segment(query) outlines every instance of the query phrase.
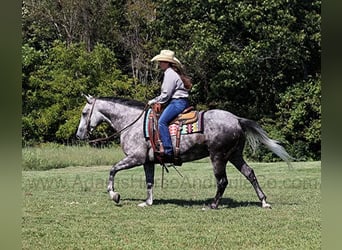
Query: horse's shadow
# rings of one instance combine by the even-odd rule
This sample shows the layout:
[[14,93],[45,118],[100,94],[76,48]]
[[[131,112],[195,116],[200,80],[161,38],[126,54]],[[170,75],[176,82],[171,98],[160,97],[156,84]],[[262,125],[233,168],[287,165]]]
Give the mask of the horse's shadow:
[[[167,204],[176,205],[182,207],[195,207],[197,206],[208,207],[211,203],[213,199],[212,198],[209,198],[205,199],[197,200],[175,199],[154,199],[153,204],[154,205],[169,205]],[[240,201],[235,200],[230,198],[222,198],[220,202],[219,208],[227,209],[245,207],[260,207],[261,203],[260,202]],[[137,199],[130,199],[128,198],[123,200],[130,201],[137,201]]]
[[[193,200],[173,199],[158,199],[154,200],[154,204],[158,205],[158,204],[162,205],[167,204],[171,204],[179,206],[188,207],[200,206],[207,207],[210,205],[213,199],[212,198],[208,198],[208,199],[197,200]],[[258,208],[261,204],[260,202],[240,201],[235,200],[230,198],[222,198],[220,202],[219,208],[236,208],[241,207],[258,206]]]

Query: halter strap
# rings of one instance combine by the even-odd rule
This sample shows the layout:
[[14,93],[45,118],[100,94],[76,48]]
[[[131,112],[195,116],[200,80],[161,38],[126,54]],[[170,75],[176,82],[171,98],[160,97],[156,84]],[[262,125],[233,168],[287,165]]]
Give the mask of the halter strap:
[[96,99],[95,97],[91,107],[91,110],[87,117],[87,121],[86,125],[87,131],[90,131],[90,128],[91,118],[94,108],[96,100]]

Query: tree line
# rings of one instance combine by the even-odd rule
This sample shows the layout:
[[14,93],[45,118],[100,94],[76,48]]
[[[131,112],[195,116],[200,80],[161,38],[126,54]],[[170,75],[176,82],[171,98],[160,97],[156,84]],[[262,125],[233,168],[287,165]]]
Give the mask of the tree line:
[[[245,1],[225,0],[70,0],[22,0],[22,141],[25,146],[44,142],[75,143],[75,133],[85,101],[81,93],[97,96],[122,96],[145,102],[159,93],[161,73],[149,60],[163,49],[173,49],[194,82],[189,101],[199,109],[220,108],[259,122],[271,136],[283,142],[290,153],[296,158],[304,160],[320,160],[321,98],[321,37],[320,33],[321,17],[319,0],[249,0]],[[273,160],[273,156],[260,149],[257,160]],[[102,125],[97,132],[100,137],[110,133],[110,128]]]

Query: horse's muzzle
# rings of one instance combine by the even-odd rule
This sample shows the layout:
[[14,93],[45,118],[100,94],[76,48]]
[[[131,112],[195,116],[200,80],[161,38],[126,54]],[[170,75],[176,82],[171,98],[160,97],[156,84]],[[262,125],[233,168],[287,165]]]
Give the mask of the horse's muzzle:
[[84,134],[78,133],[76,134],[76,138],[80,140],[84,140],[88,138],[89,137],[88,134]]

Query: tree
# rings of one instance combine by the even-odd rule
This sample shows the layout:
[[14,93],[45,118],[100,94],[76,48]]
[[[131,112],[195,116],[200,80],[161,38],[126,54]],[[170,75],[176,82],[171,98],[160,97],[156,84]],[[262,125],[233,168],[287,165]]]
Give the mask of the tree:
[[127,22],[125,26],[120,34],[123,47],[129,54],[130,58],[131,74],[136,84],[138,83],[147,84],[151,79],[151,70],[149,62],[149,58],[151,58],[151,52],[153,34],[153,30],[150,29],[150,25],[155,19],[155,4],[149,0],[142,0],[140,1],[131,1],[127,2],[125,7],[126,9],[124,16]]
[[116,23],[112,18],[111,11],[112,6],[110,1],[102,0],[57,0],[59,1],[51,0],[38,1],[36,0],[24,0],[22,9],[23,17],[24,42],[34,42],[37,47],[40,42],[51,44],[54,40],[59,39],[66,42],[67,44],[83,42],[89,51],[93,48],[95,44],[101,40],[102,34],[114,34],[111,25]]
[[[28,141],[32,140],[41,142],[48,141],[67,141],[72,139],[77,126],[82,106],[84,105],[84,100],[80,93],[86,93],[96,96],[107,95],[130,96],[132,81],[119,70],[116,63],[115,54],[104,46],[99,44],[95,46],[93,51],[87,52],[85,44],[75,44],[67,46],[65,43],[57,42],[46,53],[46,54],[38,67],[34,71],[26,73],[25,80],[26,84],[23,87],[23,140]],[[25,54],[34,55],[34,49],[24,45]],[[25,63],[24,66],[32,65],[32,63]]]
[[188,65],[188,69],[194,76],[194,87],[192,95],[196,103],[201,102],[212,107],[217,107],[229,110],[244,116],[249,116],[257,120],[264,116],[274,116],[279,96],[289,86],[320,71],[320,1],[290,2],[281,0],[271,1],[223,1],[218,0],[202,1],[169,0],[159,2],[155,27],[160,31],[159,47],[169,47],[177,51],[178,55],[182,55],[180,59]]
[[[46,0],[42,1],[24,0],[22,9],[23,19],[23,139],[35,138],[40,141],[49,140],[69,140],[78,119],[76,107],[80,108],[79,93],[88,91],[108,95],[115,94],[145,101],[152,97],[154,91],[160,89],[156,84],[160,75],[153,67],[149,60],[162,49],[171,49],[186,67],[187,73],[192,77],[193,85],[191,96],[192,104],[198,104],[200,108],[220,108],[259,121],[280,139],[284,139],[290,145],[299,145],[292,148],[295,155],[316,159],[320,153],[317,134],[320,117],[308,118],[318,112],[310,112],[301,116],[297,115],[294,107],[290,107],[290,111],[286,112],[285,104],[291,94],[297,96],[296,106],[304,107],[309,100],[299,96],[309,90],[307,86],[316,86],[320,81],[320,62],[321,44],[320,27],[321,21],[320,10],[321,0],[298,1],[276,0],[247,1],[219,0],[180,0],[104,1]],[[305,134],[298,135],[296,129],[306,130]],[[306,124],[307,119],[314,119],[314,125]],[[287,119],[292,120],[293,128],[287,126]],[[73,82],[73,90],[65,83]],[[320,107],[319,102],[313,102],[316,108]],[[67,107],[68,112],[62,112]]]
[[276,127],[283,135],[286,141],[290,142],[290,151],[295,158],[302,160],[316,160],[320,159],[321,147],[321,107],[320,103],[321,97],[321,83],[320,79],[308,79],[310,80],[300,82],[290,87],[282,96],[281,101],[277,106],[278,107],[277,118],[278,123]]

